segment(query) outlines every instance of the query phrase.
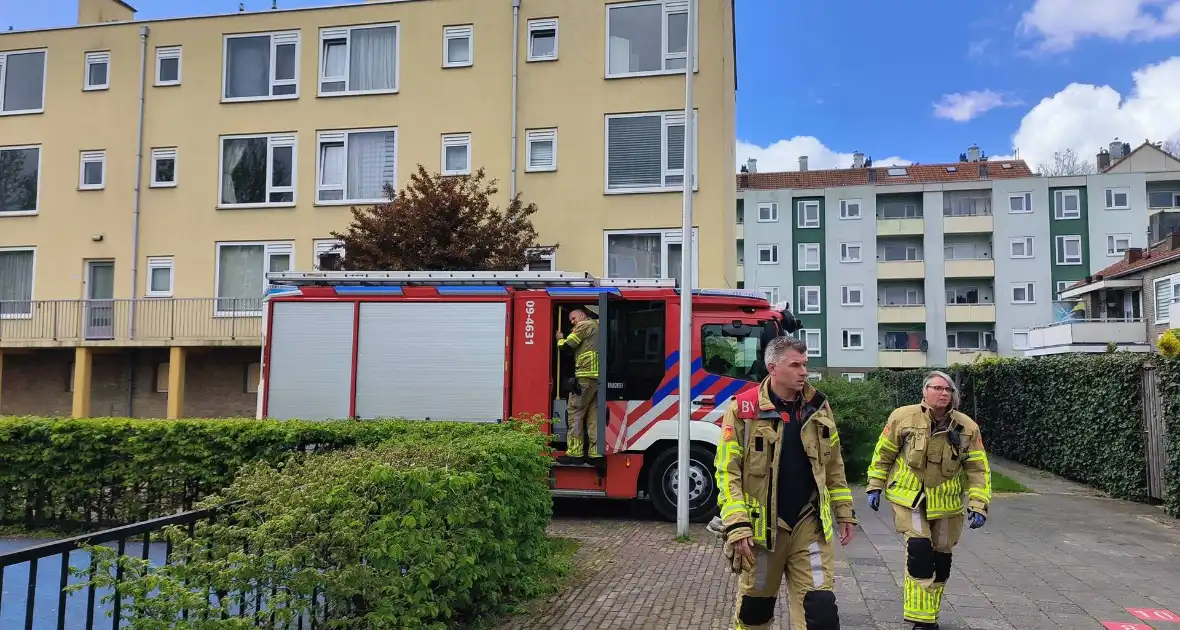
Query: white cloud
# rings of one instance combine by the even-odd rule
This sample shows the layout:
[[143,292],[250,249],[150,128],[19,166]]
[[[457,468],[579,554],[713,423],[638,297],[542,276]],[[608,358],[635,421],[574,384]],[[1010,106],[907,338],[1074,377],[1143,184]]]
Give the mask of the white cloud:
[[[739,140],[736,151],[738,168],[746,164],[748,157],[757,159],[759,172],[797,171],[799,167],[798,158],[805,155],[808,157],[808,169],[813,170],[851,167],[853,160],[853,153],[841,153],[828,148],[818,139],[812,136],[797,136],[790,139],[780,140],[765,147]],[[912,162],[899,157],[893,156],[882,159],[873,157],[873,166],[908,165]]]
[[989,90],[944,94],[940,101],[933,104],[935,116],[957,122],[967,122],[995,108],[1002,107],[1020,105],[1020,101],[1007,98],[1002,94]]
[[1022,15],[1019,28],[1023,32],[1038,38],[1040,49],[1050,52],[1059,52],[1072,48],[1078,40],[1088,37],[1099,37],[1122,41],[1150,41],[1180,34],[1180,0],[1036,0],[1033,6]]
[[1180,55],[1157,64],[1146,66],[1133,73],[1134,90],[1124,98],[1111,86],[1071,83],[1059,92],[1044,99],[1026,114],[1013,138],[1013,145],[1033,168],[1051,160],[1054,152],[1070,148],[1084,158],[1092,159],[1097,152],[1117,137],[1135,147],[1148,139],[1154,142],[1180,138]]

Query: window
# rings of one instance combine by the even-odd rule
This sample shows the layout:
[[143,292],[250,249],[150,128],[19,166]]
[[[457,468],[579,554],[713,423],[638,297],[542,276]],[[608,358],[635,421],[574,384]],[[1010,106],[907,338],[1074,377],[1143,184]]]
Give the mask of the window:
[[1068,235],[1066,236],[1057,236],[1055,241],[1056,245],[1056,263],[1059,265],[1082,265],[1081,237],[1077,235]]
[[252,243],[217,243],[216,294],[216,316],[242,315],[253,316],[261,315],[261,303],[267,289],[266,273],[290,271],[293,267],[294,250],[292,243],[272,242]]
[[881,253],[881,259],[886,262],[915,261],[921,260],[919,253],[918,246],[901,243],[886,243],[882,246]]
[[841,304],[844,306],[863,306],[863,285],[846,285],[841,287]]
[[992,336],[990,332],[970,331],[959,331],[947,333],[947,345],[948,349],[961,350],[981,350],[986,349],[992,340]]
[[105,188],[105,151],[88,151],[80,153],[79,190],[96,190]]
[[758,287],[758,290],[764,294],[767,300],[772,305],[779,303],[779,287]]
[[393,93],[398,91],[400,33],[398,24],[386,24],[354,27],[322,29],[320,33],[319,92],[321,96],[337,96],[355,94]]
[[1034,289],[1034,283],[1031,282],[1011,283],[1011,302],[1015,304],[1030,304],[1035,302]]
[[177,148],[156,148],[151,151],[151,175],[150,186],[155,188],[164,187],[175,187],[177,183]]
[[797,220],[797,227],[802,228],[820,228],[820,207],[818,201],[801,201],[798,203]]
[[702,366],[709,373],[743,380],[758,379],[766,376],[765,368],[760,366],[763,350],[761,335],[751,335],[742,337],[732,336],[726,332],[726,326],[719,324],[706,324],[701,327]]
[[944,260],[985,260],[990,259],[989,243],[964,242],[952,242],[944,245]]
[[798,289],[798,313],[803,314],[817,314],[821,313],[820,286],[800,286]]
[[46,66],[46,51],[42,50],[24,51],[0,52],[0,98],[0,115],[40,113],[44,110],[44,101]]
[[857,263],[862,262],[862,244],[859,242],[854,242],[850,243],[841,243],[841,263]]
[[181,81],[181,65],[182,49],[179,45],[172,47],[160,47],[156,49],[156,86],[166,86],[179,85]]
[[473,26],[468,24],[463,26],[444,27],[443,48],[443,67],[448,68],[473,66]]
[[32,306],[34,274],[36,253],[33,247],[0,247],[0,319],[23,319],[32,317]]
[[292,99],[298,97],[298,65],[300,40],[298,31],[225,36],[223,83],[223,102],[278,99]]
[[1173,302],[1180,299],[1180,276],[1174,275],[1156,279],[1153,287],[1155,295],[1155,324],[1161,324],[1168,323],[1170,318],[1170,307]]
[[385,200],[384,185],[396,186],[396,128],[341,131],[323,131],[318,134],[316,203],[377,203]]
[[864,338],[862,329],[844,329],[842,332],[842,348],[846,350],[864,350]]
[[607,11],[607,78],[683,72],[687,65],[688,0],[655,0],[608,6]]
[[778,215],[778,204],[773,202],[764,202],[758,204],[758,222],[777,222],[779,218]]
[[1023,192],[1009,195],[1009,213],[1032,213],[1032,192]]
[[1107,249],[1108,255],[1115,256],[1120,256],[1130,248],[1129,242],[1131,234],[1107,234]]
[[533,172],[548,172],[557,170],[557,129],[538,129],[526,131],[526,171]]
[[536,19],[528,21],[528,42],[527,61],[553,61],[558,59],[558,19]]
[[147,280],[146,297],[173,297],[174,278],[173,257],[152,257],[147,259]]
[[[625,230],[605,233],[605,266],[608,278],[672,278],[680,282],[682,269],[683,238],[681,229],[667,230]],[[693,258],[697,261],[699,230],[693,229]],[[696,279],[699,268],[699,261],[694,267],[693,286],[696,286]],[[777,260],[777,245],[774,256]]]
[[880,205],[880,219],[893,219],[922,218],[923,215],[917,204],[911,203],[882,202]]
[[849,382],[864,382],[866,377],[864,373],[842,373],[842,377]]
[[848,200],[841,200],[840,205],[840,219],[861,219],[861,199],[850,199]]
[[1148,208],[1171,208],[1180,207],[1180,192],[1166,191],[1148,191]]
[[[606,159],[606,192],[657,192],[683,190],[684,181],[685,137],[685,120],[683,112],[667,112],[627,115],[608,115],[606,119],[607,142]],[[697,188],[696,181],[697,167],[694,155],[693,164],[693,190]],[[696,136],[695,122],[699,116],[694,116],[694,140]]]
[[86,53],[85,58],[85,66],[84,91],[105,90],[109,88],[110,51],[96,52]]
[[1129,209],[1129,188],[1123,187],[1117,188],[1109,188],[1105,190],[1105,206],[1107,210],[1125,209]]
[[820,245],[817,243],[800,243],[798,246],[798,271],[817,271],[821,270],[820,254]]
[[1054,215],[1056,220],[1076,219],[1080,218],[1080,199],[1079,192],[1075,190],[1059,190],[1054,192],[1055,204],[1055,210]]
[[758,260],[759,264],[778,264],[779,254],[778,245],[771,244],[769,245],[758,245]]
[[470,134],[452,134],[442,136],[442,175],[468,175],[471,171],[471,161],[470,150],[471,138]]
[[923,295],[923,290],[915,287],[895,286],[883,286],[878,293],[878,301],[880,306],[915,306],[924,304]]
[[24,214],[35,214],[38,209],[40,161],[41,154],[40,147],[34,146],[0,147],[0,216],[12,216]]
[[1029,332],[1028,330],[1013,330],[1013,349],[1020,350],[1028,349],[1030,347]]
[[555,271],[555,249],[551,248],[539,248],[535,249],[526,250],[526,255],[528,259],[525,265],[524,271],[545,272]]
[[313,241],[314,252],[313,269],[317,271],[336,271],[340,270],[340,264],[343,260],[345,256],[344,242],[339,239],[318,239]]
[[274,205],[293,206],[295,202],[296,160],[296,137],[292,135],[223,136],[220,163],[221,182],[220,207],[258,207]]
[[947,303],[949,305],[980,304],[979,297],[978,287],[966,286],[961,287],[952,287],[946,289]]
[[1033,257],[1033,237],[1029,236],[1015,237],[1010,239],[1010,258],[1029,258]]
[[817,329],[800,329],[796,334],[797,338],[803,340],[807,348],[807,356],[812,357],[822,357],[822,337],[821,330]]
[[1065,281],[1057,281],[1055,286],[1058,297],[1060,300],[1060,294],[1078,281],[1074,280],[1067,280]]

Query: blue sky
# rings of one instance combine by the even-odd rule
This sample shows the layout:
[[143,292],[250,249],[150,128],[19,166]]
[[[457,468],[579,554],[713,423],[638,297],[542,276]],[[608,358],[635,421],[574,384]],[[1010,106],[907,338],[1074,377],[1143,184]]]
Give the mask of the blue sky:
[[[737,131],[739,163],[756,156],[761,171],[797,169],[798,155],[808,154],[811,168],[846,166],[854,149],[864,151],[879,163],[952,161],[973,142],[995,157],[1011,156],[1016,150],[1034,166],[1051,158],[1054,151],[1071,148],[1086,160],[1116,136],[1127,142],[1180,140],[1180,0],[986,0],[971,2],[936,0],[818,2],[799,0],[737,0],[739,79]],[[0,0],[0,28],[28,29],[72,24],[76,15],[76,0]],[[140,19],[237,11],[238,0],[132,0]],[[332,0],[280,0],[281,7],[323,5]],[[271,0],[246,0],[247,9],[267,9]]]

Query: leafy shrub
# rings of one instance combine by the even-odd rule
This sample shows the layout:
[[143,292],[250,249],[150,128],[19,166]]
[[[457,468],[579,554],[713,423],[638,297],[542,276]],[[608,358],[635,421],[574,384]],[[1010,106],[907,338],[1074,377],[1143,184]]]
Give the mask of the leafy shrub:
[[844,459],[846,475],[850,483],[865,480],[875,444],[892,409],[890,394],[880,381],[870,380],[859,382],[849,382],[842,378],[827,377],[815,383],[817,388],[827,395],[835,417],[840,437],[841,453]]

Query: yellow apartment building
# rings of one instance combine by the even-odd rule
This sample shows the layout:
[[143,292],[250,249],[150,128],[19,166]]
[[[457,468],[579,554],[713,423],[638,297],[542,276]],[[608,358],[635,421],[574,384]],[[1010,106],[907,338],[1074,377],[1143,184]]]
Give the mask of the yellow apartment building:
[[[329,234],[348,226],[351,206],[380,201],[383,183],[403,187],[419,164],[432,171],[459,175],[483,168],[500,183],[502,204],[514,190],[541,207],[534,221],[544,244],[559,246],[549,268],[621,277],[679,276],[688,0],[388,0],[322,8],[250,11],[227,15],[136,21],[133,8],[119,0],[80,0],[77,26],[0,34],[0,414],[168,417],[252,415],[255,407],[264,272],[313,269],[324,252],[348,257]],[[697,153],[694,194],[699,286],[734,287],[735,55],[732,0],[699,0],[695,97]]]

